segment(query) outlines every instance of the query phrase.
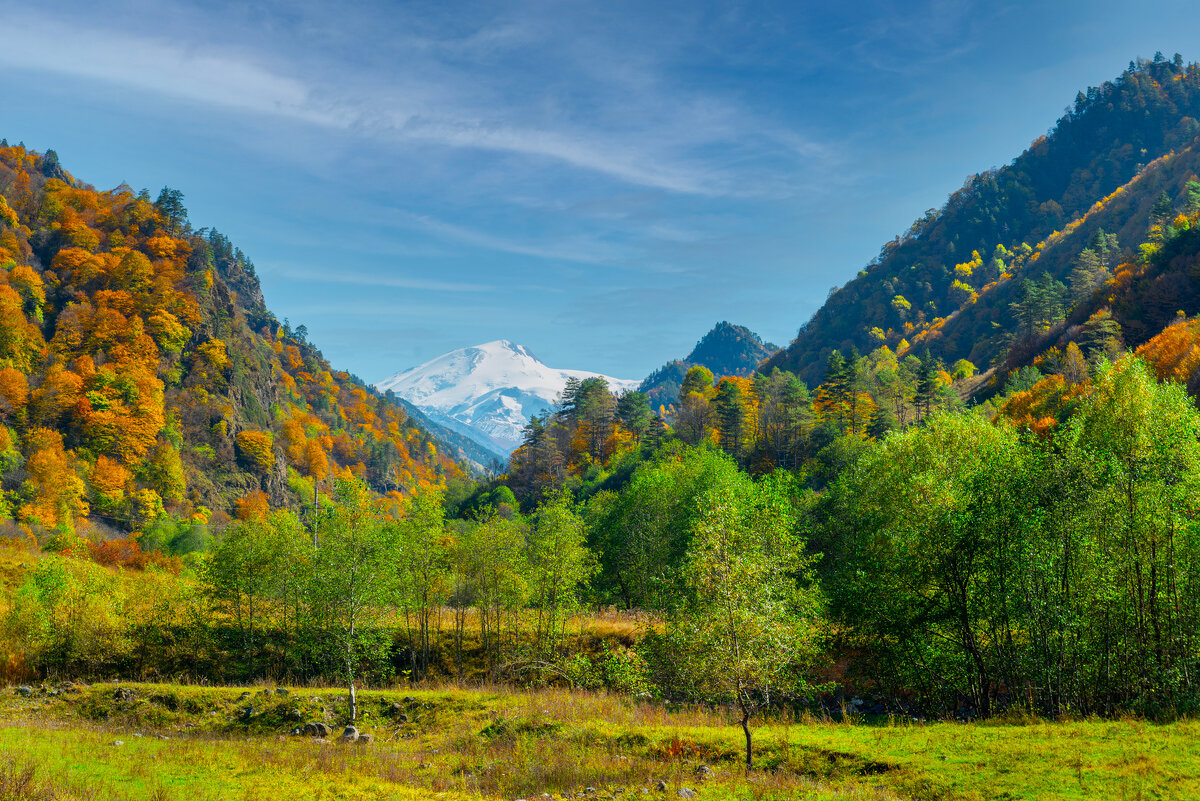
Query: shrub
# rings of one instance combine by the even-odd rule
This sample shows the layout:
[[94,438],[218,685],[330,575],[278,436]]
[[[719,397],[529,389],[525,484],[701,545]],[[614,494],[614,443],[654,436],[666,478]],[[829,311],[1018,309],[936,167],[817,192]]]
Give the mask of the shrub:
[[268,474],[275,466],[275,456],[273,448],[273,437],[270,433],[258,431],[242,431],[236,437],[238,457],[248,468],[263,474]]

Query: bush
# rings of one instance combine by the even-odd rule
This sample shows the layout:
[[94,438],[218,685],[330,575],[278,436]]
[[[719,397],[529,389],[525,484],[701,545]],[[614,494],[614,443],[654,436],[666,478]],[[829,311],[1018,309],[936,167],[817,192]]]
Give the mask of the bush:
[[247,467],[262,474],[267,474],[275,467],[275,456],[273,448],[273,437],[270,433],[258,431],[241,431],[236,437],[238,459]]

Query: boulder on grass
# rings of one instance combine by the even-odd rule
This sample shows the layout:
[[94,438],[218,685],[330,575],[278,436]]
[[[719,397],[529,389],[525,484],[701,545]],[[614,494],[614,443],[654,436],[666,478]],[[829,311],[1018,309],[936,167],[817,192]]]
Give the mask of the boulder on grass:
[[322,722],[317,721],[313,721],[305,724],[302,729],[302,733],[306,736],[323,738],[327,738],[333,733],[328,725]]

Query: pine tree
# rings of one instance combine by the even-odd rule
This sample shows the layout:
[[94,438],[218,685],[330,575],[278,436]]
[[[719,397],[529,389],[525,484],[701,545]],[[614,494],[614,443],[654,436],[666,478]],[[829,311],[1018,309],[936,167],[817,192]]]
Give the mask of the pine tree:
[[1152,222],[1160,224],[1169,219],[1173,210],[1173,205],[1170,197],[1164,190],[1156,200],[1152,208],[1151,215]]
[[635,441],[640,444],[643,437],[650,428],[654,416],[645,393],[631,390],[625,390],[617,397],[616,414],[622,425],[634,435]]
[[154,204],[165,219],[165,227],[169,233],[176,234],[185,232],[188,228],[188,215],[187,210],[183,203],[183,195],[181,191],[164,186]]
[[828,357],[825,381],[822,388],[826,396],[827,414],[837,426],[839,430],[844,432],[847,427],[847,423],[851,376],[847,361],[839,350],[833,350]]
[[927,349],[921,357],[917,375],[916,390],[914,401],[917,411],[922,419],[928,416],[940,395],[935,361]]
[[737,381],[723,380],[719,385],[714,404],[721,447],[740,465],[742,461],[743,442],[745,433],[746,413],[743,394]]
[[864,360],[859,353],[856,347],[852,345],[847,354],[845,362],[845,392],[846,420],[848,428],[852,434],[857,434],[862,427],[860,419],[860,397],[865,390],[865,379]]
[[894,416],[885,406],[877,405],[873,408],[867,424],[867,432],[868,436],[875,440],[880,440],[889,432],[896,428],[896,422]]

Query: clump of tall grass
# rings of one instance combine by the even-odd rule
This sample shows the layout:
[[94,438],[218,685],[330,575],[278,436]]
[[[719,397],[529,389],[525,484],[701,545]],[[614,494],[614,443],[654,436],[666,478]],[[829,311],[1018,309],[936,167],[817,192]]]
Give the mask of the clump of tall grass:
[[87,788],[70,787],[38,777],[39,767],[35,761],[26,759],[20,762],[14,760],[0,761],[0,801],[89,801],[100,797],[95,790]]

